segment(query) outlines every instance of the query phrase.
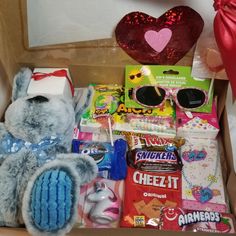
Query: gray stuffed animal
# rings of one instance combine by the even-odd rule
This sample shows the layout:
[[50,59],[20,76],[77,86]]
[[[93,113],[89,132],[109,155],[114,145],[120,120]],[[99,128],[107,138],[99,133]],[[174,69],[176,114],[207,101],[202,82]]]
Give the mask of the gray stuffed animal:
[[0,226],[18,227],[25,224],[29,232],[34,235],[63,235],[70,231],[76,221],[80,186],[90,181],[96,177],[97,173],[97,166],[94,160],[88,156],[70,153],[71,144],[75,122],[75,114],[72,102],[62,97],[45,95],[27,96],[27,90],[31,77],[32,73],[30,69],[24,68],[14,77],[12,101],[5,114],[5,122],[0,124]]

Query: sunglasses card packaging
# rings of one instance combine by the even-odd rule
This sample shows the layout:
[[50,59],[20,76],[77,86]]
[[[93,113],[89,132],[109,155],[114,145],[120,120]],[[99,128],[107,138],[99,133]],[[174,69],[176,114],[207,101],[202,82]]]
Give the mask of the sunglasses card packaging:
[[192,116],[191,118],[186,115],[184,111],[183,111],[178,108],[176,108],[176,117],[177,135],[182,137],[193,138],[201,138],[214,139],[217,137],[219,130],[219,126],[217,114],[216,110],[216,106],[215,102],[213,102],[212,107],[212,112],[210,113],[203,113],[191,112]]
[[141,108],[145,107],[152,108],[161,106],[167,98],[175,102],[176,105],[182,109],[187,110],[210,113],[212,106],[212,97],[211,80],[207,79],[199,79],[191,76],[191,67],[178,66],[140,65],[127,65],[125,73],[125,103],[126,107],[137,108]]
[[181,147],[181,156],[183,164],[182,173],[182,190],[183,206],[185,209],[209,211],[226,212],[227,208],[222,176],[222,172],[220,163],[220,159],[217,140],[209,139],[198,139],[193,138],[189,139],[186,139],[186,143]]

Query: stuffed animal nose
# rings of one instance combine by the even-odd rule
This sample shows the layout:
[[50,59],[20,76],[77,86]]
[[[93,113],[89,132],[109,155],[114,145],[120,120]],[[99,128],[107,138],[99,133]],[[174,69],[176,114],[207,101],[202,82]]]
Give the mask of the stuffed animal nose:
[[43,96],[34,96],[36,97],[29,98],[27,101],[31,103],[44,103],[49,101],[49,99]]

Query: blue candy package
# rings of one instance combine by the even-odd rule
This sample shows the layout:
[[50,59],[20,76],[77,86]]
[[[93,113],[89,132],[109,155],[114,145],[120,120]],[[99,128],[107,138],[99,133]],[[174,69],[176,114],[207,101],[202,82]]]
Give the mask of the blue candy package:
[[126,160],[126,156],[127,144],[125,140],[119,139],[114,142],[114,147],[108,142],[80,141],[82,140],[73,140],[72,145],[72,152],[77,153],[86,154],[92,157],[96,161],[99,170],[98,177],[115,180],[123,180],[126,176],[127,167]]
[[126,179],[127,169],[126,153],[127,151],[127,143],[126,141],[122,139],[119,139],[114,142],[114,156],[112,159],[112,166],[110,176],[111,179],[116,180]]

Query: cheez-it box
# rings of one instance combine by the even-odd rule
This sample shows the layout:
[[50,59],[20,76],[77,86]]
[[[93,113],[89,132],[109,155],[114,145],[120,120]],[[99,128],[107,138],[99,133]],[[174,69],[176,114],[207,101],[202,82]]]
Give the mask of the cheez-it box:
[[181,197],[181,190],[182,186],[181,173],[180,171],[164,173],[162,172],[153,172],[141,171],[134,168],[128,167],[127,177],[125,181],[125,197],[123,215],[121,222],[121,227],[136,227],[157,228],[159,224],[158,223],[160,216],[162,207],[181,207],[182,200]]

